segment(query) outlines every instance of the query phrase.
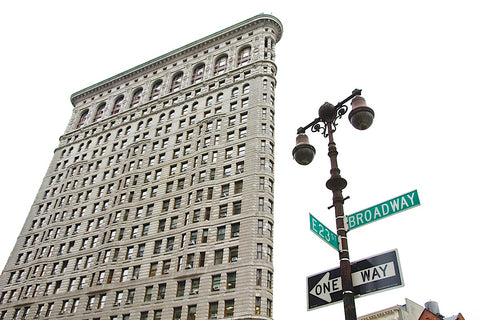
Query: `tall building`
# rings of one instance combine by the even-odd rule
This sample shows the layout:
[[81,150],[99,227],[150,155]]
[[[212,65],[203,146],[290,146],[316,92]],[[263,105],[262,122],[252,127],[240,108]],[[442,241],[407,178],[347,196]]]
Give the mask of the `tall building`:
[[19,237],[0,278],[0,319],[68,319],[129,320],[172,319],[268,319],[272,317],[273,264],[274,106],[276,81],[275,46],[282,36],[282,25],[276,17],[261,14],[208,36],[72,94],[73,113],[54,155]]

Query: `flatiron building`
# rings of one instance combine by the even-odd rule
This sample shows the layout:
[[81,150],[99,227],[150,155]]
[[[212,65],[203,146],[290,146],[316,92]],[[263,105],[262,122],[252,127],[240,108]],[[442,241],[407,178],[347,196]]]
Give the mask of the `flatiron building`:
[[275,62],[275,46],[282,36],[282,25],[276,17],[261,14],[205,37],[76,92],[71,97],[73,111],[16,243],[0,278],[0,319],[178,320],[183,319],[271,319],[273,304],[274,155],[276,66]]

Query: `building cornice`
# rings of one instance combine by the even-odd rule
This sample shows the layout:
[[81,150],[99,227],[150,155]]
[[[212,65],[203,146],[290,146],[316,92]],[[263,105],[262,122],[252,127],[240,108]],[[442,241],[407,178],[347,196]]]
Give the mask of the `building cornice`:
[[357,318],[360,320],[367,320],[380,319],[386,316],[398,314],[400,309],[400,306],[395,306],[385,309],[369,314],[359,317]]
[[100,82],[72,94],[70,99],[74,107],[77,102],[109,89],[113,88],[119,84],[146,74],[152,70],[157,69],[173,61],[181,59],[192,54],[192,53],[201,51],[208,47],[220,42],[227,38],[231,38],[238,34],[240,34],[252,29],[257,29],[261,24],[275,29],[276,43],[281,39],[283,31],[283,27],[279,19],[272,15],[260,14],[198,40],[165,54],[132,68]]

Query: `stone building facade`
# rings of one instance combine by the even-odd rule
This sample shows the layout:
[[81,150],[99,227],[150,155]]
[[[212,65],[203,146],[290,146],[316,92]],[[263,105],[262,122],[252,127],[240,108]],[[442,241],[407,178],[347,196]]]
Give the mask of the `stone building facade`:
[[273,262],[274,142],[275,93],[276,81],[275,46],[282,36],[282,24],[274,16],[261,14],[201,39],[72,94],[73,113],[58,146],[14,248],[0,278],[0,319],[90,319],[94,320],[201,319],[270,319],[272,315]]
[[449,317],[445,317],[440,314],[438,303],[433,301],[426,302],[424,307],[408,299],[405,299],[405,304],[393,306],[388,308],[359,317],[358,320],[465,320],[461,313]]

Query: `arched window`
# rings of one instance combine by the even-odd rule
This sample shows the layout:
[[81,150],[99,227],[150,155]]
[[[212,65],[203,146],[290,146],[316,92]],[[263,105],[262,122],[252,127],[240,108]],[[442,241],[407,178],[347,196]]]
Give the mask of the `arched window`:
[[204,72],[205,68],[205,64],[202,63],[194,68],[192,78],[192,84],[195,84],[201,82],[203,79]]
[[228,56],[226,55],[221,55],[215,62],[214,71],[214,75],[219,75],[225,72],[227,67],[227,60]]
[[240,50],[238,56],[238,66],[242,66],[250,62],[251,54],[251,48],[252,47],[248,46]]
[[140,103],[141,96],[143,89],[144,88],[139,88],[141,89],[136,90],[133,95],[130,107],[135,107],[139,105]]
[[213,97],[209,96],[206,101],[206,106],[211,106],[213,102]]
[[180,73],[175,74],[173,78],[172,77],[172,81],[171,85],[170,92],[175,92],[179,90],[180,90],[183,76],[183,72],[178,72]]
[[161,79],[153,84],[151,93],[150,98],[151,100],[154,99],[158,98],[160,94],[160,89],[163,82],[162,81]]
[[232,89],[231,97],[234,98],[238,96],[239,91],[238,87],[236,87]]
[[158,123],[162,123],[165,119],[165,115],[163,112],[159,117],[159,119]]
[[219,103],[223,101],[223,93],[220,93],[217,95],[216,102]]
[[124,96],[122,95],[116,99],[111,113],[112,115],[115,114],[119,113],[121,107],[124,99]]
[[88,115],[89,110],[86,110],[81,113],[80,118],[77,124],[77,127],[75,128],[80,128],[85,122]]
[[94,118],[93,121],[95,122],[99,120],[102,116],[105,110],[106,104],[107,103],[101,103],[98,107]]
[[249,84],[245,84],[243,87],[243,89],[242,93],[244,94],[248,94],[249,92]]

